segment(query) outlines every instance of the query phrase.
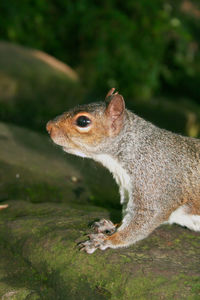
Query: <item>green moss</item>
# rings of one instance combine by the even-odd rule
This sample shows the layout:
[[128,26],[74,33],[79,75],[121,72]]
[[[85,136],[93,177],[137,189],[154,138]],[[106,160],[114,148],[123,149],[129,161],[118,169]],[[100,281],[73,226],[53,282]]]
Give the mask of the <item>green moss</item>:
[[[10,208],[9,215],[13,216],[12,220],[7,219],[8,211],[3,211],[1,215],[5,225],[0,230],[1,245],[0,252],[4,260],[0,262],[7,268],[2,270],[7,282],[18,288],[19,284],[28,290],[31,288],[43,298],[53,299],[57,294],[62,299],[75,299],[81,295],[83,299],[91,299],[95,297],[99,299],[169,299],[177,297],[184,299],[195,299],[195,295],[199,293],[199,276],[186,273],[196,272],[193,264],[197,250],[190,245],[194,252],[190,258],[190,264],[186,255],[183,260],[184,264],[179,264],[182,260],[176,249],[170,249],[167,257],[166,250],[162,249],[162,253],[158,255],[158,250],[155,245],[166,241],[154,236],[138,244],[127,249],[96,251],[92,256],[78,251],[77,242],[86,239],[82,234],[84,228],[87,233],[87,221],[95,211],[94,207],[87,216],[82,217],[80,208],[71,208],[65,204],[56,205],[52,203],[45,204],[18,203],[12,202]],[[184,229],[180,229],[182,234],[178,233],[180,241],[184,235]],[[182,244],[182,252],[188,249],[188,245]],[[169,235],[171,231],[164,229]],[[13,265],[12,261],[18,262]],[[195,239],[195,233],[192,238]]]

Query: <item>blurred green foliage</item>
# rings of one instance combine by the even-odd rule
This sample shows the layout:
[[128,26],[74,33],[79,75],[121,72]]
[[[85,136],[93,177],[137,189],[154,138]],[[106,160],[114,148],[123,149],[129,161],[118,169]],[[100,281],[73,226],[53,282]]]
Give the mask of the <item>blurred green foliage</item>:
[[90,96],[99,96],[109,88],[113,86],[123,91],[124,96],[129,98],[149,99],[154,95],[164,94],[188,97],[200,103],[200,54],[199,50],[200,34],[200,0],[165,0],[156,0],[152,1],[146,0],[135,1],[107,0],[34,0],[0,1],[0,38],[43,50],[66,62],[78,72]]

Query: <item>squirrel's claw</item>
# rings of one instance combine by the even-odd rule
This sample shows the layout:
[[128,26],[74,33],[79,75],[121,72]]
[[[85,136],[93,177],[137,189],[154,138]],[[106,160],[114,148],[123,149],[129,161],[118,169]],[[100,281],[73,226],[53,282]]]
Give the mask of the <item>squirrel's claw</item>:
[[94,222],[94,224],[92,224],[91,228],[97,233],[101,233],[112,234],[116,231],[116,227],[110,220],[102,219],[98,222]]
[[88,254],[92,254],[98,248],[102,250],[104,250],[108,247],[105,245],[105,241],[106,237],[104,234],[100,233],[96,234],[92,234],[88,235],[90,239],[84,242],[82,242],[78,245],[80,250],[80,251],[84,251],[88,253]]

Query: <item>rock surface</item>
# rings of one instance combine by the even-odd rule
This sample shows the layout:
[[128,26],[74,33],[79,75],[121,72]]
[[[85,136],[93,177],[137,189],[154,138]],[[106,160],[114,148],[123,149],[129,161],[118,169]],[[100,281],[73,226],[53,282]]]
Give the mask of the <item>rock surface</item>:
[[66,155],[49,142],[48,138],[28,130],[0,123],[0,204],[9,204],[8,208],[0,211],[0,296],[2,300],[11,299],[33,299],[63,300],[70,299],[122,299],[126,300],[139,299],[200,299],[200,234],[175,225],[171,226],[162,226],[156,230],[146,239],[126,249],[98,251],[91,255],[78,251],[77,242],[87,239],[86,235],[90,230],[89,223],[101,217],[110,218],[115,222],[120,220],[120,213],[119,198],[116,185],[108,172],[94,163]]

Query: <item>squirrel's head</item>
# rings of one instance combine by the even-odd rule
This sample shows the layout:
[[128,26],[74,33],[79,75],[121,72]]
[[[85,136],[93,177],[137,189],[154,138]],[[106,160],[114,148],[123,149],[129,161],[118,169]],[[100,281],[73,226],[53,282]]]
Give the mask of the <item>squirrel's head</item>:
[[125,105],[123,97],[117,93],[114,93],[115,89],[113,87],[106,96],[105,102],[91,104],[79,106],[57,117],[53,120],[48,122],[46,126],[48,132],[55,143],[63,147],[63,150],[69,153],[85,157],[89,157],[93,154],[97,153],[102,146],[108,143],[110,138],[113,138],[118,135],[122,128],[124,121]]

